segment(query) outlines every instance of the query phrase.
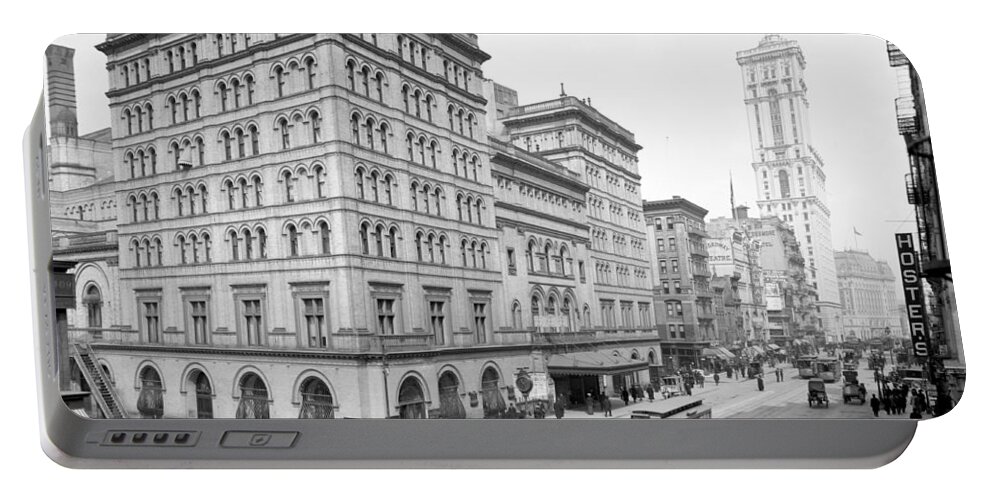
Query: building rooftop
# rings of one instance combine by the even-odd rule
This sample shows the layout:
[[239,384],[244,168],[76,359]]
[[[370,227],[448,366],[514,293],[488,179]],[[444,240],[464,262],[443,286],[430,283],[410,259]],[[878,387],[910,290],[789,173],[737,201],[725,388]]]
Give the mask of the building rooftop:
[[679,196],[675,196],[670,199],[650,201],[646,200],[643,201],[643,210],[647,216],[650,213],[666,211],[682,211],[702,218],[706,216],[708,210],[686,199]]

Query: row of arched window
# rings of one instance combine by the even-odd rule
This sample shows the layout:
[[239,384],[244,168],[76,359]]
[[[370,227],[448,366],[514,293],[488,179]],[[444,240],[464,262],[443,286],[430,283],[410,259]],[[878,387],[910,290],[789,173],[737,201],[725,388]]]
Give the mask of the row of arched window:
[[[433,230],[418,229],[415,234],[415,247],[418,262],[433,263],[445,265],[449,264],[448,253],[449,240],[445,233],[437,233]],[[487,269],[487,256],[489,252],[488,244],[475,238],[462,237],[459,244],[461,267]]]
[[349,90],[361,93],[368,98],[375,99],[380,102],[384,102],[384,87],[386,84],[386,79],[383,71],[373,67],[366,63],[356,61],[353,57],[346,58],[345,64],[347,83]]
[[[287,116],[280,116],[275,122],[275,129],[279,132],[281,149],[288,149],[304,144],[317,144],[321,139],[321,115],[315,108],[305,114],[299,110]],[[218,136],[223,153],[223,162],[254,156],[261,154],[259,126],[251,122],[246,125],[236,125],[222,129]],[[207,165],[206,149],[205,142],[202,135],[198,134],[192,137],[184,137],[171,140],[168,147],[175,170]],[[153,146],[126,151],[124,161],[132,179],[158,174],[157,156]]]
[[563,243],[556,245],[550,240],[546,240],[543,245],[536,238],[531,238],[528,242],[525,255],[528,271],[532,273],[547,274],[563,276],[573,276],[573,261],[567,245]]
[[[298,419],[333,419],[337,406],[329,384],[323,376],[304,372],[298,377],[299,383],[294,389],[292,404],[299,407]],[[261,374],[244,368],[232,396],[237,403],[234,419],[270,419],[270,404],[274,398]],[[186,394],[186,411],[177,413],[203,419],[215,419],[214,403],[217,393],[212,379],[202,367],[185,369],[180,394]],[[163,393],[165,389],[161,375],[155,367],[147,365],[140,367],[137,377],[137,389],[136,408],[140,417],[153,419],[162,418],[165,413]],[[100,365],[106,374],[111,375],[106,365]]]

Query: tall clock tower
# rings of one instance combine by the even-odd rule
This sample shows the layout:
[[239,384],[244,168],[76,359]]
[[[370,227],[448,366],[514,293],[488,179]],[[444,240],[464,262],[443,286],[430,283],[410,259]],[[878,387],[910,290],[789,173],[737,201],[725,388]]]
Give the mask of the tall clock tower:
[[824,162],[812,144],[806,83],[804,79],[805,59],[798,42],[775,35],[768,35],[761,40],[757,47],[737,53],[737,61],[741,68],[746,110],[751,140],[752,158],[751,163],[756,179],[757,203],[761,217],[776,216],[792,227],[803,253],[807,281],[812,284],[817,294],[816,303],[821,327],[830,341],[841,341],[840,306],[832,240],[830,213],[825,189],[826,175]]

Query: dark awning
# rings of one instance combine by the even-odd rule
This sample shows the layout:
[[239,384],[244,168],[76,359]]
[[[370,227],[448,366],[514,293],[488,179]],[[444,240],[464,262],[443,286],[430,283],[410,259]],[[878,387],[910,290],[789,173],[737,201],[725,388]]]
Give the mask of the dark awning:
[[734,356],[730,356],[728,352],[719,348],[715,347],[708,347],[703,349],[702,353],[704,357],[708,356],[715,357],[719,359],[730,360]]
[[615,375],[648,369],[648,361],[627,359],[619,356],[609,356],[594,351],[569,353],[551,355],[548,363],[548,372],[552,375]]

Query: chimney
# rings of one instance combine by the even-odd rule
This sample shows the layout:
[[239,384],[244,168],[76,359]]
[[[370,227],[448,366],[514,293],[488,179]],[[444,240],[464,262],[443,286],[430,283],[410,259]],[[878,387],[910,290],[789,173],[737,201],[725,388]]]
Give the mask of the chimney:
[[75,49],[51,44],[46,51],[48,94],[48,111],[50,123],[50,134],[54,137],[78,137],[78,131],[73,58]]
[[735,208],[735,218],[740,221],[748,218],[748,212],[749,208],[745,205],[740,205]]

